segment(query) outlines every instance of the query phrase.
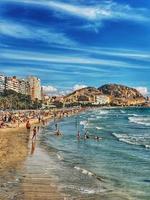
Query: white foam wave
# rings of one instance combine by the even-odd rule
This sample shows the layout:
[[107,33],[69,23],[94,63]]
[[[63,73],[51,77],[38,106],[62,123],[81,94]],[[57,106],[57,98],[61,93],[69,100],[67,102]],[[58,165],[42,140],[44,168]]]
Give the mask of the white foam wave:
[[96,127],[97,131],[98,130],[104,129],[101,127]]
[[132,113],[134,114],[128,114],[128,116],[140,117],[141,115],[136,114]]
[[145,148],[148,149],[150,148],[150,145],[145,145]]
[[130,117],[128,118],[131,123],[134,123],[147,126],[150,126],[150,118],[146,117],[137,117],[133,116],[135,117]]
[[121,134],[113,133],[111,134],[119,140],[119,141],[129,144],[133,145],[142,146],[146,148],[150,148],[150,145],[148,144],[144,144],[147,143],[149,141],[150,137],[145,135],[141,136],[143,135],[132,135],[132,136],[125,134]]
[[81,168],[77,166],[74,167],[74,168],[79,171],[81,171],[81,173],[89,176],[93,176],[95,175],[91,172],[83,168]]
[[80,125],[87,125],[87,121],[80,121]]
[[100,110],[99,113],[101,115],[105,115],[109,113],[109,111],[107,110]]
[[81,125],[85,128],[89,127],[88,126],[88,122],[85,120],[81,121],[80,120],[80,125]]
[[124,114],[125,113],[127,113],[125,111],[121,110],[120,112]]
[[63,160],[64,159],[62,155],[57,153],[57,156],[59,160]]
[[83,188],[84,187],[80,188],[81,193],[86,194],[94,194],[98,192],[94,189],[84,188]]

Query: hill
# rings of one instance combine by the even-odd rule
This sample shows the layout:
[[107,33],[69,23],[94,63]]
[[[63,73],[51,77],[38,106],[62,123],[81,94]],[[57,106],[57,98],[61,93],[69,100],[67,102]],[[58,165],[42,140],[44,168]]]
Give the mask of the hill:
[[86,104],[94,102],[93,103],[95,102],[95,97],[99,95],[101,95],[101,93],[97,88],[93,87],[85,87],[87,88],[83,88],[75,91],[68,95],[64,97],[64,100],[65,104],[75,104],[73,105],[81,103]]
[[66,105],[76,105],[80,104],[85,105],[102,105],[121,106],[143,105],[144,104],[146,100],[144,96],[134,88],[128,87],[123,85],[115,84],[107,84],[98,88],[98,89],[94,87],[88,87],[77,90],[68,95],[63,98],[63,103]]
[[107,95],[110,96],[111,101],[111,105],[126,105],[124,106],[133,105],[139,105],[144,104],[146,100],[144,96],[134,88],[128,87],[123,85],[115,84],[107,84],[98,88],[98,89],[103,95]]

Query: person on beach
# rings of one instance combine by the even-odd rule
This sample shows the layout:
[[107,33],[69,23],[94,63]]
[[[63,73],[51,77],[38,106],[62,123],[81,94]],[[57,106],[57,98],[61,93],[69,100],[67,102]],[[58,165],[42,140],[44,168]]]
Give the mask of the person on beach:
[[87,133],[87,130],[84,135],[84,139],[87,140],[85,139],[89,139],[89,137]]
[[38,126],[37,129],[38,133],[40,130],[40,126]]
[[35,138],[36,140],[37,130],[35,126],[33,129],[33,133],[32,140]]
[[43,126],[45,126],[45,122],[44,118],[42,118],[42,122]]
[[62,134],[59,129],[58,129],[55,134],[57,136],[62,136]]
[[39,115],[38,120],[39,124],[41,121],[41,117]]
[[98,136],[95,136],[95,140],[99,141],[99,140],[103,139]]
[[55,127],[56,132],[58,128],[58,124],[56,122]]
[[29,119],[26,124],[26,129],[29,130],[30,130],[31,126],[30,121],[29,123]]
[[77,137],[78,141],[80,138],[80,132],[78,130]]

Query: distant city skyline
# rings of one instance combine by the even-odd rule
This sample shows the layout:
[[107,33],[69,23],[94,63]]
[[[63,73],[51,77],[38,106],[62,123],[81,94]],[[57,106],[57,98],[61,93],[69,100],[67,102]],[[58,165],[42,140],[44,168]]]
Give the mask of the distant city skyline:
[[149,21],[150,17],[150,1],[138,0],[129,0],[125,1],[117,0],[78,0],[59,0],[55,1],[49,0],[41,0],[37,1],[33,0],[0,0],[0,72],[10,76],[17,75],[15,76],[24,77],[32,74],[40,78],[45,88],[45,91],[55,93],[73,90],[75,88],[79,88],[87,86],[99,87],[101,85],[108,83],[114,83],[123,84],[128,86],[137,88],[143,92],[148,94],[150,90],[150,25]]

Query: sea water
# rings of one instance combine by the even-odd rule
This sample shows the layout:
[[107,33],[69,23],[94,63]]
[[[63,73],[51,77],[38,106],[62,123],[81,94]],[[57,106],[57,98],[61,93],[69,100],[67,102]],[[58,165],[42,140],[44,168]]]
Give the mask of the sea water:
[[[55,123],[53,122],[46,128],[43,131],[41,138],[41,145],[45,147],[54,163],[54,166],[51,171],[51,175],[57,182],[58,187],[64,192],[68,193],[74,199],[109,199],[113,200],[121,199],[150,200],[150,108],[98,108],[67,118],[57,121],[58,124],[63,136],[54,136],[55,127]],[[77,130],[79,129],[81,136],[80,140],[77,139]],[[84,135],[85,131],[89,135],[89,139],[84,140]],[[97,136],[103,139],[98,141],[93,138]]]

